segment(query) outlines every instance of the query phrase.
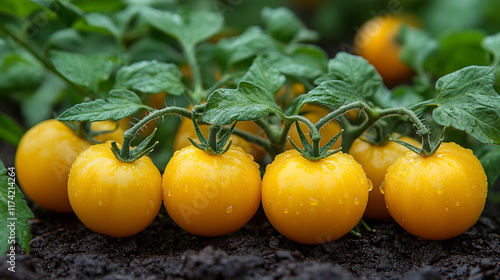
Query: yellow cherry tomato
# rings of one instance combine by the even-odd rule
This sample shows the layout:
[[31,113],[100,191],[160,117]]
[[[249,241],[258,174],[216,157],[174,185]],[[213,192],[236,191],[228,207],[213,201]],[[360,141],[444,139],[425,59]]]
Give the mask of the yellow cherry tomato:
[[255,214],[260,204],[261,198],[261,178],[258,164],[254,162],[251,156],[246,153],[239,147],[231,145],[229,150],[220,155],[211,155],[193,146],[186,147],[174,153],[165,170],[163,177],[164,203],[168,213],[175,223],[185,230],[193,234],[204,236],[217,236],[231,233],[243,227]]
[[59,212],[72,212],[67,193],[67,181],[70,168],[75,159],[80,153],[91,145],[90,142],[77,136],[70,128],[63,123],[54,119],[50,119],[37,124],[26,132],[19,143],[16,153],[15,162],[17,174],[20,186],[23,191],[32,201],[46,209]]
[[[323,146],[341,131],[342,129],[341,127],[336,121],[332,120],[322,127],[321,126],[320,132],[322,137],[320,141],[320,146]],[[304,116],[308,119],[313,123],[318,122],[322,118],[329,113],[329,111],[319,106],[310,104],[306,104],[301,111],[304,112]],[[289,135],[291,139],[298,147],[303,148],[302,142],[301,141],[295,124],[290,128]],[[307,135],[309,130],[308,126],[304,123],[300,122],[299,125],[303,133]],[[340,137],[331,149],[336,149],[340,147],[341,143],[341,137]],[[290,142],[287,142],[286,149],[294,149]]]
[[360,164],[355,161],[352,156],[339,152],[318,161],[312,161],[304,158],[295,150],[289,150],[277,156],[273,162],[267,166],[262,183],[262,204],[267,217],[276,230],[286,237],[294,241],[305,244],[319,244],[338,239],[350,231],[359,221],[364,213],[368,198],[368,194],[371,189],[371,183],[367,178]]
[[399,57],[401,47],[397,40],[400,28],[404,24],[412,26],[417,26],[418,22],[415,18],[409,15],[386,15],[373,18],[365,23],[357,32],[354,41],[354,49],[355,53],[365,58],[375,67],[382,77],[385,83],[391,86],[402,82],[410,77],[413,72],[411,68],[402,62]]
[[95,135],[93,139],[99,142],[105,142],[108,140],[112,140],[118,143],[122,143],[123,139],[123,134],[125,130],[119,123],[112,121],[107,120],[109,121],[105,121],[95,122],[91,123],[91,130],[96,131],[111,131],[108,133]]
[[[349,151],[356,161],[361,164],[368,178],[373,182],[374,190],[370,192],[367,207],[363,217],[374,220],[386,220],[391,218],[386,206],[385,200],[383,195],[380,191],[380,187],[384,179],[388,167],[399,157],[410,151],[405,147],[392,141],[391,141],[383,145],[375,145],[357,138],[353,143]],[[420,143],[410,137],[405,136],[398,139],[418,147]]]
[[148,156],[144,156],[130,163],[123,162],[117,159],[111,150],[110,141],[102,144],[93,145],[80,154],[76,159],[71,168],[68,181],[68,195],[71,206],[81,222],[94,232],[106,234],[113,237],[124,237],[133,235],[145,229],[154,219],[158,213],[162,203],[161,174]]
[[[69,171],[72,164],[75,159],[80,153],[92,144],[85,139],[79,137],[65,124],[54,119],[50,119],[42,122],[29,129],[23,136],[17,148],[15,162],[18,180],[23,191],[33,202],[47,209],[58,212],[72,212],[67,193],[67,183]],[[112,132],[99,135],[94,138],[98,141],[113,140],[118,142],[122,141],[123,129],[118,129]],[[115,126],[114,122],[108,121],[91,123],[91,128],[96,131],[114,130]]]
[[383,188],[385,199],[390,213],[397,223],[411,234],[423,239],[434,240],[443,240],[455,237],[465,232],[476,223],[484,207],[487,194],[487,181],[485,173],[478,159],[473,155],[472,151],[464,148],[454,143],[442,143],[435,154],[428,157],[423,157],[410,151],[395,161],[388,169]]

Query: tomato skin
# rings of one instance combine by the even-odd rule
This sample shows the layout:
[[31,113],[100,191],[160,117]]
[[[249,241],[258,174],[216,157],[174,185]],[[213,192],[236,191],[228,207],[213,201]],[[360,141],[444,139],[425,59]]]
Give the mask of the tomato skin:
[[186,147],[176,152],[167,165],[163,177],[164,203],[168,213],[175,223],[185,230],[193,234],[204,236],[217,236],[231,233],[243,227],[255,214],[260,204],[261,198],[261,178],[258,164],[239,147],[232,145],[227,152],[220,155],[211,155],[192,146]]
[[71,206],[81,222],[94,232],[106,234],[113,237],[124,237],[133,235],[143,230],[154,220],[160,209],[162,202],[161,174],[148,156],[144,156],[130,163],[120,162],[111,151],[111,141],[101,144],[93,145],[79,155],[71,167],[68,182],[68,195]]
[[18,146],[16,153],[15,162],[18,180],[23,192],[35,203],[47,209],[58,212],[72,212],[67,193],[67,180],[70,168],[74,160],[80,153],[92,144],[88,141],[78,137],[72,130],[63,123],[51,118],[34,126],[24,134]]
[[399,57],[401,47],[396,38],[402,25],[405,24],[412,26],[418,26],[418,21],[413,17],[409,15],[386,15],[373,18],[363,24],[356,34],[354,41],[354,50],[356,54],[365,58],[375,67],[382,77],[385,83],[391,86],[402,82],[410,77],[413,72],[411,68],[402,62]]
[[108,140],[112,140],[118,143],[122,143],[123,139],[123,133],[125,132],[125,128],[119,125],[119,123],[112,121],[98,121],[100,122],[95,122],[91,123],[91,129],[95,131],[111,131],[111,132],[103,134],[96,135],[93,139],[99,142],[105,142]]
[[[391,217],[386,207],[384,196],[380,191],[380,186],[381,186],[388,168],[397,158],[409,151],[406,147],[391,141],[383,145],[375,145],[367,142],[357,138],[353,143],[349,151],[356,161],[361,164],[368,178],[373,182],[374,190],[370,192],[367,207],[363,217],[365,218],[373,220],[386,220],[391,218]],[[415,146],[420,146],[420,143],[410,137],[405,136],[398,139]]]
[[389,212],[398,224],[411,234],[423,239],[434,240],[443,240],[455,237],[465,232],[475,224],[484,208],[487,192],[487,181],[485,173],[478,159],[473,155],[472,151],[450,142],[451,143],[442,143],[435,154],[425,158],[410,152],[401,157],[390,166],[386,175],[383,189]]
[[371,189],[371,184],[361,166],[350,155],[340,152],[318,161],[311,161],[302,157],[296,150],[289,150],[277,156],[273,162],[267,167],[262,184],[262,200],[263,208],[267,217],[276,230],[286,237],[294,241],[305,244],[319,244],[338,239],[350,231],[358,222],[364,213],[368,198],[368,193]]

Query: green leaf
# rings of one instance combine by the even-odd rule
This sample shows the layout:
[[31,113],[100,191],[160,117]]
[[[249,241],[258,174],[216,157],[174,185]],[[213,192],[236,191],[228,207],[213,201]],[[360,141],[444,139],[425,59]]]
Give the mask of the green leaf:
[[30,209],[29,209],[22,193],[15,183],[15,177],[8,173],[16,170],[6,169],[2,161],[0,160],[0,167],[1,172],[0,177],[0,240],[2,240],[0,247],[0,255],[4,255],[5,253],[9,253],[11,246],[14,246],[9,238],[11,235],[11,230],[14,230],[15,234],[15,239],[27,254],[29,251],[30,233],[28,219],[33,218],[33,214]]
[[476,31],[462,31],[458,32],[452,33],[440,40],[440,53],[429,59],[427,66],[428,69],[432,71],[434,75],[440,77],[468,66],[474,65],[485,66],[489,64],[488,52],[482,47],[482,42],[485,37],[484,33]]
[[11,15],[20,18],[25,17],[31,14],[35,11],[40,8],[39,6],[32,2],[27,0],[3,0],[1,1],[0,2],[0,13],[3,13]]
[[114,37],[114,38],[119,39],[121,36],[121,32],[111,18],[103,14],[99,13],[89,13],[84,16],[85,22],[90,26],[99,28],[106,31]]
[[488,179],[488,186],[490,187],[494,185],[498,178],[500,174],[500,146],[492,146],[479,156],[479,159],[484,169]]
[[257,57],[254,61],[248,72],[243,76],[242,81],[246,81],[260,86],[264,88],[272,95],[278,91],[284,83],[287,78],[281,74],[279,70],[271,66],[265,59],[261,57]]
[[273,97],[266,89],[243,80],[239,85],[237,89],[220,89],[212,93],[208,98],[205,109],[200,119],[201,121],[213,124],[225,125],[237,121],[250,121],[257,120],[273,112],[277,114],[282,114],[280,107],[274,101]]
[[325,73],[327,70],[328,57],[324,50],[314,45],[301,45],[295,49],[295,50],[291,55],[275,52],[269,56],[269,60],[272,65],[277,68],[283,73],[298,78],[302,78],[313,79]]
[[167,11],[163,11],[151,8],[144,8],[142,11],[142,16],[149,24],[163,32],[175,38],[184,44],[191,46],[210,38],[222,29],[223,25],[223,17],[219,13],[207,11],[193,11],[188,13],[186,17],[182,17],[181,15]]
[[219,62],[224,68],[228,68],[239,62],[258,55],[262,55],[271,50],[276,50],[275,41],[270,36],[266,34],[258,27],[250,27],[243,33],[235,37],[222,39],[218,43],[215,51],[215,55]]
[[0,139],[9,143],[15,146],[17,146],[17,145],[21,138],[24,133],[24,132],[21,126],[13,119],[9,116],[5,114],[0,112]]
[[85,55],[60,51],[51,51],[50,54],[51,59],[57,71],[69,80],[79,85],[85,86],[94,92],[97,92],[99,82],[108,79],[112,71],[113,63],[111,59],[108,55],[101,54]]
[[110,91],[109,96],[106,100],[101,99],[97,99],[93,101],[77,104],[60,114],[57,119],[61,121],[88,121],[92,122],[97,121],[102,121],[111,119],[115,120],[119,120],[132,115],[141,109],[148,109],[148,107],[142,104],[140,98],[133,92],[121,89],[117,89]]
[[365,101],[362,96],[358,94],[356,90],[349,84],[343,81],[335,80],[330,80],[322,83],[312,90],[305,94],[300,96],[300,99],[294,113],[297,113],[304,104],[309,103],[317,103],[321,104],[335,108],[339,108],[343,105],[351,103],[358,101]]
[[485,50],[489,51],[493,55],[495,59],[495,63],[493,64],[498,65],[500,62],[500,33],[497,33],[497,34],[490,36],[485,37],[482,42],[482,45]]
[[184,86],[181,81],[182,75],[176,65],[172,64],[154,61],[140,61],[129,66],[125,66],[119,69],[117,73],[117,80],[116,88],[126,88],[136,90],[145,93],[152,93],[150,94],[159,93],[165,91],[173,95],[181,95],[184,91]]
[[423,97],[415,91],[413,87],[404,85],[394,88],[391,93],[391,91],[384,87],[381,87],[377,93],[373,96],[373,100],[376,105],[383,108],[409,107],[424,101]]
[[46,119],[50,118],[54,110],[54,106],[62,94],[65,89],[67,89],[67,84],[58,77],[49,74],[37,90],[30,96],[21,101],[21,111],[23,115],[25,123],[28,127],[30,127]]
[[30,89],[39,85],[42,81],[44,77],[44,69],[34,61],[26,54],[22,52],[17,53],[9,53],[4,56],[0,66],[0,90],[10,91],[8,90]]
[[495,69],[491,67],[477,66],[470,66],[445,76],[439,79],[435,85],[439,95],[432,100],[423,103],[439,106],[433,112],[433,118],[439,124],[447,127],[451,126],[459,130],[463,130],[479,141],[485,144],[500,144],[500,95],[494,90],[493,86],[495,82]]
[[403,62],[419,72],[424,72],[424,65],[429,56],[434,53],[439,49],[439,45],[437,41],[433,39],[426,33],[418,29],[407,26],[403,26],[400,32],[400,38],[403,46],[400,53],[400,57]]
[[266,7],[262,10],[261,14],[266,32],[268,33],[276,39],[283,42],[289,42],[295,39],[296,42],[305,41],[316,40],[319,36],[317,32],[307,29],[299,18],[291,11],[285,7],[273,8]]
[[381,77],[374,67],[365,59],[359,56],[353,55],[343,52],[339,52],[334,58],[330,60],[328,66],[329,72],[315,80],[315,84],[320,84],[325,81],[332,80],[340,80],[345,82],[352,86],[352,87],[357,93],[359,95],[365,98],[369,98],[375,95],[379,89],[383,85]]
[[31,0],[31,1],[40,5],[41,6],[51,10],[66,26],[70,26],[78,20],[84,17],[84,12],[76,6],[71,3],[72,2],[61,0]]

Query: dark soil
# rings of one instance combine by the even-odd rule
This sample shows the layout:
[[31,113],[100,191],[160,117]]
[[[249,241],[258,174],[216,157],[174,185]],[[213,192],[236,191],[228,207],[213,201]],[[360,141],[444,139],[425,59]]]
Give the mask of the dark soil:
[[316,246],[308,246],[295,243],[281,236],[266,219],[262,210],[242,229],[228,236],[205,238],[188,234],[173,223],[164,210],[146,230],[132,237],[118,239],[95,233],[89,230],[73,215],[56,214],[33,206],[35,218],[30,221],[32,236],[30,255],[17,254],[15,274],[8,271],[5,257],[0,260],[0,279],[218,279],[500,279],[500,206],[488,202],[482,216],[474,227],[461,236],[445,241],[429,241],[419,240],[407,233],[394,222],[368,222],[376,232],[363,232],[363,238],[357,238],[349,234],[336,241]]

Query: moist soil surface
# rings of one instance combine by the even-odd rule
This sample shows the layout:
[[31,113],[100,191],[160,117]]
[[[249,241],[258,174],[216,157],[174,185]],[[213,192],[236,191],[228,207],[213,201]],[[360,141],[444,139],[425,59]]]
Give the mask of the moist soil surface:
[[444,241],[430,241],[420,240],[406,232],[394,222],[367,222],[375,232],[362,231],[363,237],[359,238],[349,234],[335,241],[315,246],[303,245],[293,242],[282,236],[270,225],[261,208],[245,227],[230,235],[212,238],[199,237],[187,233],[173,223],[164,209],[147,229],[137,235],[126,238],[113,238],[90,231],[73,214],[57,214],[30,204],[35,216],[30,222],[32,236],[30,255],[23,254],[21,248],[17,248],[15,273],[9,272],[5,256],[0,261],[0,279],[500,279],[500,205],[488,202],[479,221],[469,231],[458,237]]

